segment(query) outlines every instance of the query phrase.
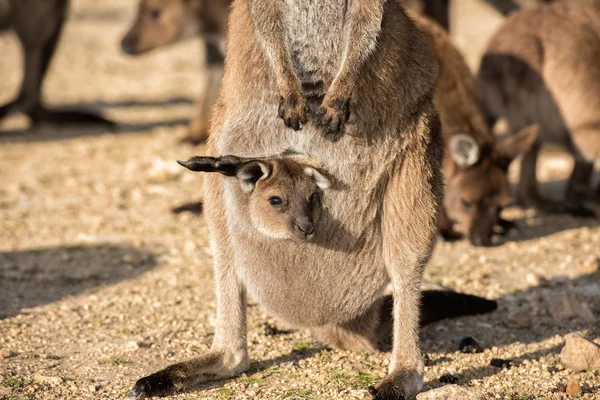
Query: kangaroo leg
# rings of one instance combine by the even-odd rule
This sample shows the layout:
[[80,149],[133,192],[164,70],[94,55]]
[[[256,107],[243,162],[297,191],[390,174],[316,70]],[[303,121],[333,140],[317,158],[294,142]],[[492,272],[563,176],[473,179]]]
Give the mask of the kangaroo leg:
[[566,197],[567,201],[571,204],[580,204],[587,198],[590,193],[591,180],[594,169],[594,164],[583,160],[576,159],[575,164],[568,183]]
[[223,196],[218,175],[206,175],[205,188],[206,218],[210,228],[214,256],[217,303],[217,323],[211,350],[203,356],[176,364],[137,381],[134,387],[129,393],[129,397],[138,397],[166,395],[191,388],[200,383],[231,377],[246,371],[250,364],[248,353],[246,335],[246,293],[234,270],[233,256],[226,229],[225,212],[223,206]]
[[437,22],[448,31],[449,29],[449,0],[426,0],[424,3],[424,14]]
[[69,0],[50,0],[46,1],[32,0],[12,0],[10,6],[12,23],[16,33],[23,47],[24,61],[24,75],[20,93],[17,99],[7,105],[0,108],[0,118],[11,112],[24,112],[30,117],[33,123],[44,121],[60,123],[96,123],[112,125],[111,122],[95,114],[76,111],[52,111],[45,108],[41,103],[41,87],[50,63],[56,49],[65,20],[69,4]]
[[202,81],[201,93],[196,104],[197,110],[197,114],[191,122],[189,128],[189,133],[182,141],[194,144],[199,144],[207,139],[211,128],[212,112],[219,93],[220,84],[223,74],[223,66],[224,58],[219,46],[211,41],[205,41],[206,51],[206,67],[204,70]]
[[394,301],[393,306],[393,346],[389,374],[377,389],[371,387],[370,391],[376,400],[387,400],[403,398],[416,395],[422,389],[424,368],[419,343],[419,311],[421,295],[421,281],[424,267],[431,255],[435,242],[438,225],[438,218],[443,188],[443,178],[440,170],[443,150],[439,121],[431,120],[419,122],[415,136],[405,152],[403,161],[388,183],[383,200],[382,219],[383,256],[391,281]]

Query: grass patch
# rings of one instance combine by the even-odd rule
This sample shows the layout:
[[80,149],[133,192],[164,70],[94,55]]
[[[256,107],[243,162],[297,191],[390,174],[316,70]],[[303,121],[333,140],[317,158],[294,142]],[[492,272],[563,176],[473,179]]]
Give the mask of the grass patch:
[[116,366],[125,365],[129,365],[133,363],[129,360],[124,358],[109,358],[111,359],[106,359],[102,362],[105,364],[107,364]]
[[6,388],[14,389],[23,388],[27,386],[29,382],[19,377],[13,376],[7,376],[5,375],[2,382],[2,386]]
[[231,398],[235,393],[233,389],[227,388],[221,388],[220,390],[215,393],[215,400],[227,400]]
[[348,373],[336,368],[331,370],[331,373],[327,381],[330,384],[335,385],[339,389],[350,388],[358,390],[367,388],[368,386],[373,385],[377,378],[371,374],[362,372],[355,374]]
[[305,388],[303,389],[294,389],[286,391],[283,395],[283,398],[293,400],[306,400],[317,399],[313,393],[311,389]]
[[300,341],[302,342],[296,342],[292,343],[292,352],[296,353],[297,354],[304,354],[308,353],[314,349],[311,343],[304,341]]

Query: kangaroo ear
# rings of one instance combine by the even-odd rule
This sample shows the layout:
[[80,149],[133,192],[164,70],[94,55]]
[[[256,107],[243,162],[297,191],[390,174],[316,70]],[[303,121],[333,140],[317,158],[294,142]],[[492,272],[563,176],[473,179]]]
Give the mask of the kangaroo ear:
[[263,180],[269,177],[271,173],[271,166],[266,163],[259,161],[254,160],[252,161],[246,162],[238,167],[236,174],[242,188],[245,192],[249,193],[253,191],[256,185],[259,180]]
[[494,157],[497,165],[501,168],[507,170],[511,162],[518,156],[529,150],[537,140],[539,131],[539,125],[534,124],[509,137],[497,145],[494,152]]
[[321,190],[325,190],[330,188],[331,187],[331,183],[330,179],[325,176],[314,168],[310,167],[307,167],[303,170],[306,174],[314,179],[317,185]]
[[177,161],[179,164],[192,171],[201,172],[218,172],[228,176],[235,176],[237,168],[239,167],[242,162],[238,157],[227,155],[219,158],[209,157],[193,157],[186,161]]
[[450,140],[450,154],[452,158],[460,167],[465,168],[469,167],[477,163],[480,158],[480,148],[479,146],[473,137],[467,134],[456,134]]

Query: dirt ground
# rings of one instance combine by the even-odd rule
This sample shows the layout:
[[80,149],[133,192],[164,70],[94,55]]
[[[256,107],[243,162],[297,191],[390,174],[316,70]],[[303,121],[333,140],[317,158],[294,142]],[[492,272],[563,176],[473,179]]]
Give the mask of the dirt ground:
[[[205,148],[179,144],[194,108],[201,57],[199,42],[194,40],[137,59],[121,55],[117,44],[133,16],[136,0],[75,0],[64,35],[44,89],[46,101],[55,106],[83,106],[102,111],[121,124],[115,133],[100,129],[45,126],[30,131],[25,118],[15,117],[0,123],[0,399],[122,399],[137,379],[170,364],[208,351],[214,329],[215,304],[208,233],[203,217],[186,213],[174,215],[170,208],[202,197],[200,176],[186,172],[173,161],[202,153]],[[521,229],[494,248],[474,248],[468,242],[439,243],[425,274],[428,283],[499,300],[499,310],[491,314],[445,321],[423,328],[421,347],[428,356],[425,390],[442,386],[438,378],[445,374],[455,374],[459,385],[476,389],[490,399],[559,399],[572,378],[580,379],[584,398],[600,398],[600,370],[575,373],[564,367],[559,358],[565,335],[578,330],[591,339],[600,338],[600,228],[598,220],[541,214],[513,207],[505,212]],[[390,353],[361,354],[323,349],[302,330],[269,336],[265,323],[286,329],[253,303],[249,308],[248,332],[252,362],[251,371],[237,378],[202,386],[195,391],[171,397],[175,399],[369,399],[366,387],[384,377]],[[19,48],[12,34],[0,35],[0,105],[15,96],[21,78]],[[564,153],[546,153],[539,172],[545,193],[559,197],[572,162]],[[587,306],[596,320],[580,317],[561,319],[550,311],[552,303],[566,295]],[[486,348],[481,354],[463,354],[457,351],[460,339],[472,335]],[[478,54],[481,33],[469,36],[462,30],[457,39],[461,46],[472,46],[470,61]],[[489,366],[491,358],[513,359],[510,369]],[[488,29],[495,20],[484,20],[476,11],[471,21]],[[527,317],[514,327],[509,317],[518,309]]]

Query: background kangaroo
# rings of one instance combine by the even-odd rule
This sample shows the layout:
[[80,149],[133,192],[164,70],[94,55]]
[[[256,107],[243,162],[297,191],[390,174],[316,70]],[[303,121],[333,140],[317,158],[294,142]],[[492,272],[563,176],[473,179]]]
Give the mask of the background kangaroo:
[[209,133],[213,107],[217,98],[223,71],[223,59],[224,37],[226,32],[228,12],[232,0],[140,0],[137,16],[132,26],[122,40],[121,45],[124,52],[133,55],[139,55],[160,47],[166,46],[195,35],[199,35],[204,38],[206,66],[202,72],[202,88],[197,104],[198,112],[190,124],[188,137],[184,140],[194,143],[205,141]]
[[330,176],[333,183],[323,200],[324,212],[312,241],[277,240],[245,228],[248,215],[240,214],[242,189],[235,183],[209,174],[205,180],[206,217],[212,237],[217,285],[217,326],[211,351],[199,358],[177,364],[137,382],[130,395],[149,395],[185,389],[204,381],[233,376],[249,368],[246,334],[245,301],[247,292],[274,315],[294,326],[309,328],[318,338],[336,347],[360,350],[374,349],[382,292],[390,281],[393,292],[394,340],[388,378],[372,394],[378,399],[395,399],[416,394],[422,387],[423,362],[418,344],[420,286],[422,271],[435,243],[443,184],[441,165],[444,150],[438,117],[432,102],[437,66],[427,40],[404,13],[398,0],[356,0],[346,9],[344,0],[275,2],[260,0],[238,0],[232,4],[224,80],[207,153],[212,156],[231,154],[250,158],[291,150],[314,158]]
[[59,123],[96,123],[112,125],[111,122],[97,115],[81,111],[55,111],[47,109],[41,102],[41,93],[43,81],[59,40],[61,31],[64,24],[69,4],[69,0],[0,0],[0,28],[12,27],[23,47],[24,67],[22,86],[18,97],[4,106],[0,106],[0,119],[11,113],[21,112],[26,114],[34,124],[44,121]]
[[[523,11],[511,16],[491,40],[481,64],[478,79],[484,98],[490,124],[499,118],[507,118],[512,133],[534,122],[540,125],[539,138],[525,156],[522,163],[518,195],[522,204],[535,206],[551,212],[561,212],[568,211],[577,215],[590,216],[592,212],[581,206],[589,189],[594,160],[600,159],[600,63],[600,14],[593,7],[563,2]],[[537,190],[536,167],[539,152],[543,143],[559,144],[569,150],[576,161],[567,189],[567,203],[558,203],[542,198]]]
[[481,106],[481,98],[477,92],[475,80],[459,50],[454,46],[446,32],[437,24],[415,14],[414,19],[418,28],[427,35],[436,54],[440,69],[436,84],[434,100],[442,121],[442,130],[446,145],[446,154],[443,171],[446,187],[440,229],[442,236],[448,239],[455,238],[459,234],[455,230],[467,236],[474,245],[490,245],[494,229],[498,224],[502,228],[507,228],[511,223],[500,218],[500,213],[510,202],[510,187],[507,175],[508,166],[515,157],[529,148],[536,139],[537,127],[527,128],[510,139],[499,143],[487,125],[486,118]]

